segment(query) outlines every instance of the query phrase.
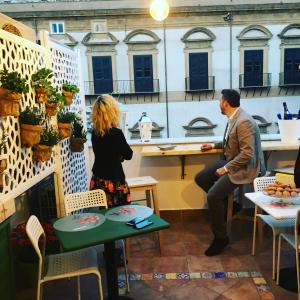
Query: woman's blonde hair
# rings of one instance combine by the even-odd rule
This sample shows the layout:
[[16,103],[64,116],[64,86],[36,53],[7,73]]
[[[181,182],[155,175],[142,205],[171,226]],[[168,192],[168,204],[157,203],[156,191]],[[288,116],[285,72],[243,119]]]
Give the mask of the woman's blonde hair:
[[102,136],[106,133],[113,127],[117,127],[119,123],[120,111],[118,103],[112,96],[108,95],[100,95],[94,104],[92,114],[93,128],[96,134]]

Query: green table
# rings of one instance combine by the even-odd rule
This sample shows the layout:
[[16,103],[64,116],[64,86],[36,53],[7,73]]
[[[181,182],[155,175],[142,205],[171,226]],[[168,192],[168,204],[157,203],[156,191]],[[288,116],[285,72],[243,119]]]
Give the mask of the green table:
[[[104,244],[106,265],[106,269],[108,290],[108,300],[125,299],[129,299],[131,298],[119,296],[118,291],[118,283],[117,268],[114,255],[115,251],[115,241],[117,240],[126,238],[164,229],[169,228],[170,224],[161,218],[153,214],[147,219],[152,221],[154,224],[141,229],[136,229],[125,224],[125,222],[121,222],[111,221],[107,219],[103,224],[95,228],[86,230],[84,231],[68,232],[61,231],[54,229],[59,241],[60,241],[61,245],[65,251],[69,251],[81,249],[100,244]],[[101,210],[100,212],[104,215],[107,210]]]

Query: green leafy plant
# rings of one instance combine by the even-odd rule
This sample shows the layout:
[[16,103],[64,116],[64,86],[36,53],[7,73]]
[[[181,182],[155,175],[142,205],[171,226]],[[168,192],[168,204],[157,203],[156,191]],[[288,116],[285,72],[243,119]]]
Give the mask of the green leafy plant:
[[74,121],[75,117],[75,113],[71,112],[60,111],[57,115],[57,118],[58,122],[63,123],[72,123]]
[[74,138],[78,138],[82,139],[86,141],[86,136],[87,132],[84,129],[83,123],[82,122],[82,118],[81,120],[80,116],[76,115],[72,123],[72,135],[70,135]]
[[52,102],[58,103],[63,105],[64,101],[65,101],[65,97],[55,89],[51,86],[50,90],[49,91],[49,95],[47,101],[48,102],[54,103]]
[[51,126],[51,127],[46,126],[43,130],[41,136],[39,144],[42,145],[50,146],[51,147],[55,145],[59,142],[59,135],[58,130]]
[[44,114],[36,107],[31,107],[27,106],[25,110],[21,112],[19,117],[21,123],[31,125],[40,125],[44,123],[45,118]]
[[66,91],[70,92],[75,94],[79,92],[79,88],[75,85],[74,84],[64,83],[62,87],[63,90]]
[[20,73],[19,75],[19,73],[15,71],[13,72],[9,72],[5,69],[1,71],[0,72],[0,78],[1,86],[6,89],[13,91],[17,93],[26,93],[29,91],[29,87],[27,83],[26,84],[26,79],[22,78]]
[[32,83],[35,88],[46,88],[49,92],[52,88],[50,80],[53,76],[54,75],[52,70],[45,68],[41,68],[43,69],[39,69],[36,73],[32,75],[31,80],[32,78]]
[[7,133],[3,130],[2,132],[1,130],[0,145],[0,155],[5,153],[7,149]]

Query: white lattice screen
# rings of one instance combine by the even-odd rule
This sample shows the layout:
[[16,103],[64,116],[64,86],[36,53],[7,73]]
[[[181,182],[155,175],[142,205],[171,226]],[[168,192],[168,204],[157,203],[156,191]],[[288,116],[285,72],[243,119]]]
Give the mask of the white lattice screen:
[[[55,150],[56,156],[52,155],[51,161],[37,163],[32,161],[32,152],[31,148],[25,148],[21,147],[20,133],[20,125],[17,117],[7,117],[1,119],[0,133],[3,129],[8,133],[7,152],[9,157],[7,171],[7,180],[4,180],[3,190],[0,194],[0,201],[9,198],[15,198],[16,197],[53,172],[57,174],[57,187],[60,191],[58,194],[61,198],[64,194],[87,190],[87,149],[81,153],[71,153],[69,145],[69,139],[63,140]],[[85,115],[83,86],[81,76],[80,62],[78,53],[49,40],[47,33],[42,33],[42,46],[41,46],[2,30],[0,30],[0,71],[5,68],[9,71],[17,71],[21,73],[22,77],[26,78],[29,85],[32,74],[42,67],[52,68],[55,74],[53,81],[54,86],[61,87],[63,83],[68,82],[76,85],[80,87],[81,91],[76,97],[73,103],[68,109],[81,115],[85,121]],[[21,106],[21,111],[27,106],[39,106],[45,110],[44,104],[37,104],[35,100],[35,94],[31,86],[30,91],[22,97]],[[51,117],[51,123],[56,125],[56,117]],[[61,199],[58,199],[57,204],[61,203]]]

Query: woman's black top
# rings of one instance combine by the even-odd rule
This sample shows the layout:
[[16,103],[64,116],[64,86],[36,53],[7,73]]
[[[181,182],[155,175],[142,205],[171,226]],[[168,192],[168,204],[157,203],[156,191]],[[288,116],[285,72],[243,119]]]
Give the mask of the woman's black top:
[[133,152],[127,142],[123,133],[120,129],[116,128],[111,128],[108,133],[103,136],[96,135],[96,134],[93,130],[92,135],[92,145],[95,158],[94,164],[92,170],[93,174],[100,178],[104,179],[115,180],[125,184],[125,175],[121,163],[124,159],[129,160],[132,158]]

